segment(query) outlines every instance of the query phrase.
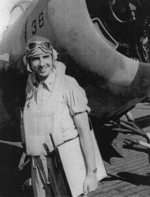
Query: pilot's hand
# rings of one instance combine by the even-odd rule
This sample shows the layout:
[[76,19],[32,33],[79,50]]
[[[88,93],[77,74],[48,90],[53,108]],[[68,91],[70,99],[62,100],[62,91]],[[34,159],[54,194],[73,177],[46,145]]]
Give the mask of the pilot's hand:
[[98,181],[97,180],[96,173],[92,172],[88,172],[85,180],[83,185],[84,195],[86,196],[88,193],[96,190],[98,186]]

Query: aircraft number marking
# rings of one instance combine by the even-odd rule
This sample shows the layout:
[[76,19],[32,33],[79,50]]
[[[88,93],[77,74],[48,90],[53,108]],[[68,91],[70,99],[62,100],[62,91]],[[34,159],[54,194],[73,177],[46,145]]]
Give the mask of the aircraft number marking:
[[33,27],[32,33],[33,35],[36,34],[37,30],[37,24],[39,28],[42,28],[44,25],[44,14],[45,13],[41,12],[38,17],[38,20],[34,19],[32,23],[32,29]]
[[42,11],[39,15],[38,19],[39,21],[39,27],[42,28],[44,24],[44,15]]
[[36,19],[34,19],[32,23],[33,30],[32,32],[33,36],[36,32],[37,30],[36,22]]

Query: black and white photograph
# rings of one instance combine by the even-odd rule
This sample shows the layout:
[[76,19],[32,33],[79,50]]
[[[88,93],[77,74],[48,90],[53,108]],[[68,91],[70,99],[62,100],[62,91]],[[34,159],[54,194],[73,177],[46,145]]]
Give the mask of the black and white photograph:
[[150,197],[150,0],[0,0],[0,197]]

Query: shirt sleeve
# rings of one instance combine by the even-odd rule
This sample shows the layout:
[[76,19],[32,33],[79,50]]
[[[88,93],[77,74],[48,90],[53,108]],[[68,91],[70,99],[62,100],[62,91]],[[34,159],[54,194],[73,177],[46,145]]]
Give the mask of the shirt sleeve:
[[90,109],[88,105],[88,101],[84,90],[81,86],[80,87],[78,83],[74,78],[67,76],[66,75],[65,86],[65,94],[64,96],[67,104],[70,110],[71,115],[76,115],[74,114],[81,113],[87,111],[89,114],[90,110]]

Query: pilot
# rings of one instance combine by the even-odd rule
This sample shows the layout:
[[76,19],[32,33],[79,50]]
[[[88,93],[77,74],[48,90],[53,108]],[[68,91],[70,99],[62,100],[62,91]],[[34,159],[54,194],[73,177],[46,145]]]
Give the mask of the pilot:
[[96,164],[94,152],[94,148],[91,136],[88,119],[88,113],[90,109],[87,105],[87,99],[84,90],[79,85],[75,79],[65,74],[65,65],[57,60],[57,53],[52,46],[49,40],[46,38],[38,36],[34,36],[26,43],[25,52],[26,63],[29,74],[26,89],[26,100],[23,115],[24,131],[23,136],[27,155],[31,156],[32,160],[31,171],[31,178],[35,197],[43,197],[52,196],[53,191],[50,174],[51,162],[53,159],[52,153],[55,147],[65,142],[70,139],[72,139],[79,135],[86,163],[87,169],[86,177],[83,186],[84,194],[86,195],[90,192],[94,191],[98,186],[96,174]]

